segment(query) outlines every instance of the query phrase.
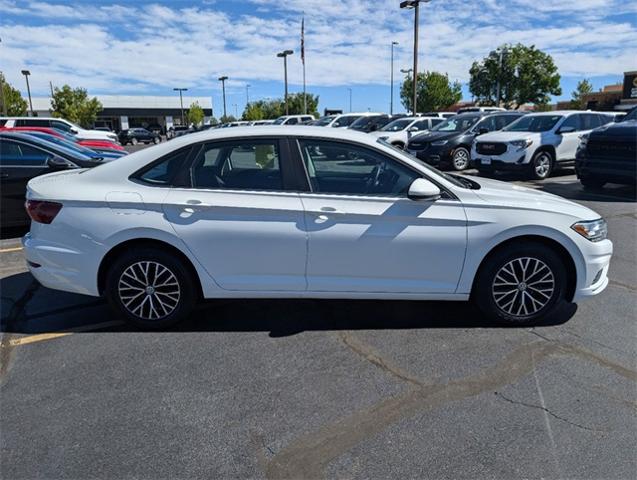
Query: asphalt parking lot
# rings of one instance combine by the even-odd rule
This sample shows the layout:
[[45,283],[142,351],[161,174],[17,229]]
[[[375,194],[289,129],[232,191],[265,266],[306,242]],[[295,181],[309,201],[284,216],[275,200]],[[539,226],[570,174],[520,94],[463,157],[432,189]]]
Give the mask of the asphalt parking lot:
[[38,285],[26,271],[17,238],[0,240],[0,286],[2,293],[2,335],[0,351],[0,437],[2,478],[501,478],[630,479],[637,474],[637,283],[636,190],[613,185],[593,194],[583,190],[570,171],[542,183],[506,178],[583,203],[605,216],[615,248],[607,291],[589,301],[567,307],[552,324],[530,328],[500,328],[481,318],[472,306],[460,303],[394,301],[228,300],[204,304],[178,329],[154,333],[134,331],[115,318],[102,300],[48,290]]

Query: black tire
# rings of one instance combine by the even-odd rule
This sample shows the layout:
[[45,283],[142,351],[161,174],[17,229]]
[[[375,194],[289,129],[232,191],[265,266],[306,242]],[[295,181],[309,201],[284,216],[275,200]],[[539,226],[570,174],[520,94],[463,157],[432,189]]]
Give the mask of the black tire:
[[391,144],[397,148],[404,150],[405,148],[405,147],[404,143],[400,142],[395,142]]
[[[471,296],[473,301],[487,318],[511,326],[521,326],[545,323],[566,300],[567,282],[567,274],[565,266],[559,255],[552,249],[540,243],[532,242],[521,242],[500,248],[487,257],[476,276]],[[547,271],[542,267],[534,275],[530,275],[540,263],[550,270],[551,276],[547,277]],[[515,275],[523,280],[516,285],[513,274],[505,273],[512,269]],[[528,277],[522,278],[525,263]],[[526,306],[521,306],[521,301],[525,302]],[[543,289],[543,294],[537,291]],[[523,259],[521,263],[516,259]],[[506,305],[512,301],[513,305]],[[528,264],[525,259],[530,259]]]
[[546,180],[551,174],[555,165],[555,160],[551,152],[544,150],[535,153],[529,165],[529,174],[532,179],[539,180]]
[[161,140],[159,137],[154,137],[153,142],[155,144],[159,144]]
[[[105,294],[111,306],[128,322],[144,329],[162,329],[174,325],[187,318],[197,301],[197,287],[191,273],[179,258],[158,248],[150,247],[129,249],[115,260],[106,275]],[[142,280],[135,282],[130,272]],[[168,271],[161,270],[154,265],[159,265]],[[146,274],[142,270],[148,265]],[[165,282],[169,285],[160,285]],[[149,291],[151,285],[155,286]]]
[[471,163],[471,158],[470,153],[468,149],[464,147],[459,147],[454,150],[451,158],[450,165],[453,170],[457,171],[461,171],[465,170],[469,168]]
[[600,189],[605,185],[606,181],[602,179],[593,178],[589,177],[582,177],[581,176],[580,181],[584,188],[594,190]]

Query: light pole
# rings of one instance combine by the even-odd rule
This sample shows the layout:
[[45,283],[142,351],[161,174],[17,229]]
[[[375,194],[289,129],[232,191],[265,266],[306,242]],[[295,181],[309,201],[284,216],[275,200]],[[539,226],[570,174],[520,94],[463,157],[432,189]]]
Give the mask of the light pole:
[[284,75],[285,91],[284,95],[285,109],[286,116],[289,114],[288,101],[288,93],[287,70],[287,56],[293,54],[293,50],[285,50],[277,54],[277,57],[283,58],[284,62]]
[[238,119],[238,104],[234,103],[233,106],[235,110],[235,119]]
[[413,92],[413,103],[412,108],[414,117],[417,113],[417,86],[418,60],[418,38],[419,16],[419,6],[420,2],[428,3],[431,0],[405,0],[400,3],[400,9],[414,9],[414,42],[413,65],[413,78],[412,82]]
[[189,90],[186,88],[173,88],[174,91],[178,91],[179,93],[180,99],[181,119],[181,124],[183,127],[185,122],[184,118],[183,101],[182,92]]
[[226,76],[222,76],[217,79],[222,83],[223,106],[224,117],[226,117],[226,104],[225,85],[225,81],[229,78]]
[[394,96],[393,92],[394,76],[394,46],[399,44],[395,41],[391,41],[391,76],[390,99],[390,115],[393,115],[393,104]]
[[30,71],[28,70],[22,70],[21,73],[25,76],[28,94],[29,102],[31,117],[35,116],[34,115],[31,96],[29,81]]
[[246,84],[246,105],[249,105],[250,102],[249,97],[249,89],[251,86],[250,84]]
[[348,88],[349,94],[349,111],[351,114],[352,110],[352,88]]

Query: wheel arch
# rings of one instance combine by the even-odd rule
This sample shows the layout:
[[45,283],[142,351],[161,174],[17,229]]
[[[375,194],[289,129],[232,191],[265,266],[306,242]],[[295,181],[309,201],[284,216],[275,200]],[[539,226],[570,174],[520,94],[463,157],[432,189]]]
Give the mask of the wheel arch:
[[141,248],[146,247],[157,248],[171,253],[181,260],[191,274],[193,281],[197,287],[197,299],[204,299],[201,278],[191,259],[183,252],[178,248],[167,242],[153,238],[135,238],[133,239],[125,240],[115,245],[105,254],[100,263],[98,270],[97,280],[98,284],[98,291],[101,296],[104,292],[107,272],[109,267],[119,255],[132,248]]
[[538,153],[543,152],[547,152],[551,154],[552,155],[553,163],[557,161],[556,151],[555,146],[549,144],[545,144],[538,147],[534,152],[532,157],[535,157]]
[[537,234],[525,234],[508,238],[498,243],[489,250],[483,257],[474,273],[471,289],[472,294],[475,290],[475,284],[481,270],[488,261],[491,258],[498,252],[506,248],[511,245],[522,241],[539,243],[544,245],[556,252],[563,261],[567,275],[567,288],[566,297],[568,301],[572,301],[577,287],[578,271],[576,263],[571,253],[562,243],[552,238]]

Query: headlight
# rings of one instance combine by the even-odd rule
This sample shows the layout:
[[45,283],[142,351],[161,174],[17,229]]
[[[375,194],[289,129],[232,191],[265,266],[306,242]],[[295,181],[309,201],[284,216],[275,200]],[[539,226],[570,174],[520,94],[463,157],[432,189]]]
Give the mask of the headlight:
[[114,141],[117,141],[118,137],[116,135],[112,135],[111,134],[107,135],[108,138]]
[[607,238],[607,224],[605,220],[600,218],[600,219],[589,221],[581,221],[576,223],[571,226],[572,229],[584,237],[593,242],[598,242]]
[[390,137],[386,136],[382,136],[378,137],[378,140],[384,141],[388,141],[386,140]]
[[440,141],[435,141],[431,143],[431,145],[436,146],[442,146],[448,143],[448,141],[446,140],[438,140]]
[[510,144],[520,150],[528,148],[533,142],[531,139],[523,139],[525,140],[521,140],[511,141]]

